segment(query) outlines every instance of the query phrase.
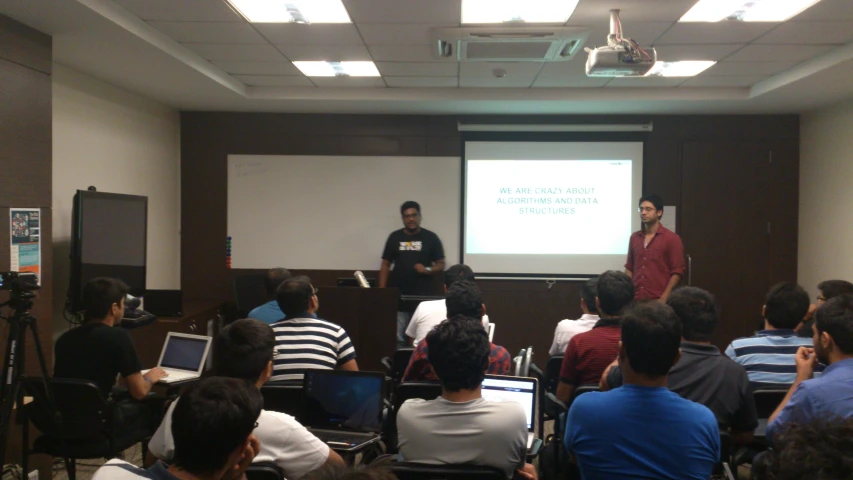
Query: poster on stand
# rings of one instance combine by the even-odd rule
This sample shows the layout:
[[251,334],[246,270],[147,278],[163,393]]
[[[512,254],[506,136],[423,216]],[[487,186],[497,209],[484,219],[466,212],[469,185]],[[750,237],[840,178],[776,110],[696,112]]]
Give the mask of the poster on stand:
[[10,270],[25,273],[34,273],[38,276],[39,286],[41,282],[40,219],[40,208],[10,208],[11,255]]

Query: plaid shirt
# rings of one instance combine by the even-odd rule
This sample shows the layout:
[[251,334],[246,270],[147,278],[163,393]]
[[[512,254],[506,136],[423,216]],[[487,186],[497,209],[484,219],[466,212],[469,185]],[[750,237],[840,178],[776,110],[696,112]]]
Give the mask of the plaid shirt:
[[[427,355],[427,342],[424,338],[418,344],[404,373],[402,381],[433,381],[438,379],[430,369],[430,365]],[[511,357],[507,350],[503,347],[490,343],[489,365],[486,374],[501,375],[507,375],[510,371],[510,367],[512,362]]]

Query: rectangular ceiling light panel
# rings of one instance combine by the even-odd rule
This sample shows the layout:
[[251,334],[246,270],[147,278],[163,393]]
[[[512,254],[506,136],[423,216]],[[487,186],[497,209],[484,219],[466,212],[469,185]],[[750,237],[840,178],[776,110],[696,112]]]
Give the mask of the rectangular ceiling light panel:
[[729,20],[751,22],[784,22],[815,4],[821,0],[700,0],[678,21],[683,22],[716,22],[724,20]]
[[561,24],[566,22],[575,10],[578,0],[462,0],[462,7],[461,18],[463,24],[520,23],[550,23]]
[[650,77],[658,76],[663,77],[691,77],[699,74],[716,63],[715,61],[688,61],[668,62],[658,61],[645,76]]
[[352,23],[347,11],[341,0],[226,0],[251,23],[300,23],[304,24],[317,23]]
[[349,61],[339,62],[317,61],[296,61],[292,63],[305,75],[311,77],[332,77],[339,76],[362,77],[379,77],[380,74],[374,63],[369,61]]

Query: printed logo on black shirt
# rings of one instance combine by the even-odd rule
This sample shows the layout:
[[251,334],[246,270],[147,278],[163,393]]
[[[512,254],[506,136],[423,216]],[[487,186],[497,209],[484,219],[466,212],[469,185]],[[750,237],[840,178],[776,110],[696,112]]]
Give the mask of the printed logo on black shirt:
[[409,241],[407,242],[400,242],[399,247],[399,251],[421,251],[423,243],[422,241]]

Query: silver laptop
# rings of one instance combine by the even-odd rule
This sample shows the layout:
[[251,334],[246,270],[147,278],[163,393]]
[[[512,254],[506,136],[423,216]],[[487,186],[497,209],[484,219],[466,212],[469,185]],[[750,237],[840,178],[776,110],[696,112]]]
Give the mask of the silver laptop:
[[[168,332],[157,366],[166,371],[169,375],[157,382],[167,384],[198,378],[204,370],[206,359],[208,355],[211,343],[212,337],[172,332]],[[145,374],[150,370],[143,370],[141,374]]]
[[536,398],[538,390],[537,379],[533,378],[491,375],[487,375],[482,384],[482,397],[488,401],[503,402],[517,402],[523,407],[526,416],[528,431],[527,446],[529,449],[535,437],[534,429],[535,425],[534,417],[536,405]]

